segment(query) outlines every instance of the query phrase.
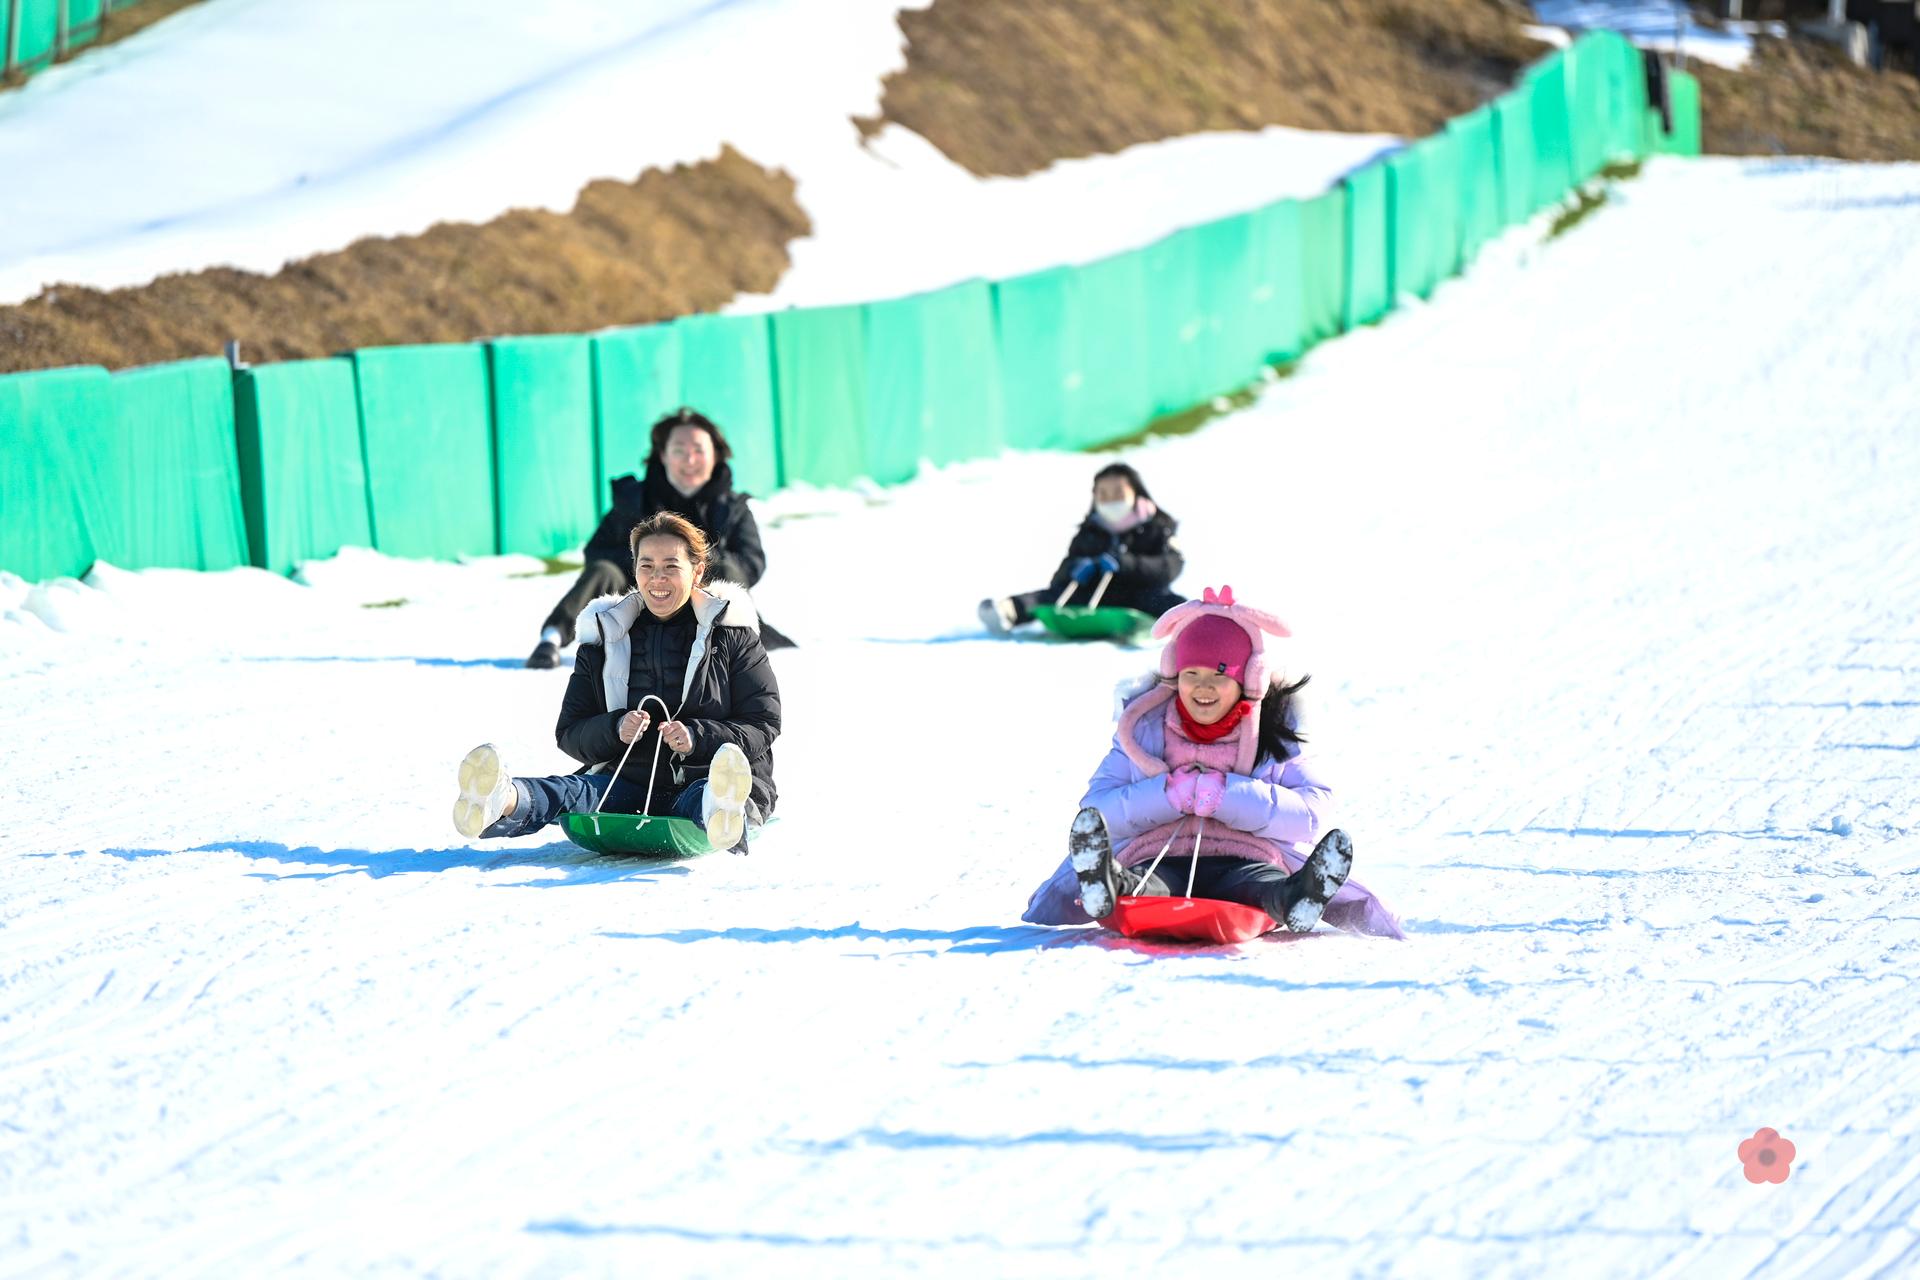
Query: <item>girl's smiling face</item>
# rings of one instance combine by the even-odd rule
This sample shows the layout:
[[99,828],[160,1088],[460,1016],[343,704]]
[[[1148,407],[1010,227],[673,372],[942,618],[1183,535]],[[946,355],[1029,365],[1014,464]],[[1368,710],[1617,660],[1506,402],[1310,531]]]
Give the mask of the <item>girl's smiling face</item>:
[[1211,725],[1224,718],[1242,698],[1242,686],[1234,679],[1211,668],[1195,667],[1181,670],[1178,676],[1178,696],[1184,709],[1194,722],[1201,725]]
[[647,609],[657,617],[668,618],[685,606],[697,581],[700,566],[694,562],[687,544],[678,537],[670,535],[656,535],[642,539],[635,550],[635,577]]

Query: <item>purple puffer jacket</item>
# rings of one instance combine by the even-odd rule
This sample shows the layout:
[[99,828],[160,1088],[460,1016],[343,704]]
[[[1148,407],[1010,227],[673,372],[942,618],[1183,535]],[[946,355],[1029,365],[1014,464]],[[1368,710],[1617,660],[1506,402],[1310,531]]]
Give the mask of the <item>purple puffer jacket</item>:
[[[1123,713],[1113,746],[1094,775],[1080,805],[1101,811],[1121,865],[1138,866],[1151,862],[1164,848],[1168,857],[1192,856],[1197,835],[1200,856],[1230,856],[1274,863],[1295,871],[1323,833],[1331,828],[1331,789],[1309,758],[1297,751],[1282,761],[1261,760],[1250,775],[1231,771],[1234,738],[1218,744],[1194,744],[1174,727],[1170,690],[1160,687],[1133,700]],[[1360,883],[1350,878],[1329,903],[1323,917],[1330,926],[1391,939],[1404,937],[1397,918]],[[1194,762],[1226,774],[1225,790],[1215,814],[1205,820],[1180,813],[1165,795],[1168,768]],[[1090,923],[1078,901],[1079,885],[1069,862],[1034,892],[1023,920],[1050,925]]]

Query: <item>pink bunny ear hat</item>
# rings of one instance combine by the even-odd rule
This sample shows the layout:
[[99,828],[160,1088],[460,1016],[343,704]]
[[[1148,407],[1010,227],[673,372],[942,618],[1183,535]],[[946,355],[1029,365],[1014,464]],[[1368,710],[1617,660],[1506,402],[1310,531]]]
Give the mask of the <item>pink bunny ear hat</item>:
[[1244,630],[1252,647],[1240,682],[1244,698],[1254,703],[1240,742],[1237,772],[1250,774],[1254,765],[1258,742],[1260,701],[1265,695],[1269,674],[1265,648],[1265,636],[1290,637],[1292,631],[1275,615],[1235,602],[1231,587],[1224,585],[1217,591],[1207,587],[1201,600],[1187,602],[1163,614],[1152,629],[1153,637],[1170,641],[1161,652],[1159,668],[1162,678],[1176,680],[1180,669],[1177,655],[1179,634],[1199,619],[1210,617],[1225,618]]

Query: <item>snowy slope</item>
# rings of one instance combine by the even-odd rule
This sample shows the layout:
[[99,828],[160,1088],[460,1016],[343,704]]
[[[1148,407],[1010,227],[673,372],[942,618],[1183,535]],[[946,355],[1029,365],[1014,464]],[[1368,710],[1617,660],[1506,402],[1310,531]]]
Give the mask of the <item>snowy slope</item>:
[[[898,127],[864,150],[851,119],[877,111],[881,77],[903,63],[896,0],[617,0],[465,0],[455,22],[439,6],[336,0],[326,4],[209,0],[135,38],[49,71],[0,101],[0,303],[19,301],[56,282],[108,287],[146,283],[158,274],[224,265],[262,271],[372,235],[414,234],[439,221],[483,221],[513,207],[570,208],[585,183],[715,156],[724,142],[798,178],[798,197],[822,230],[851,226],[872,246],[856,274],[800,245],[809,280],[772,303],[892,296],[1003,268],[1022,270],[1119,251],[1179,228],[1295,194],[1311,194],[1392,142],[1382,137],[1282,132],[1171,141],[1022,182],[980,182]],[[1021,227],[1017,260],[985,230]],[[965,231],[966,258],[930,249]]]
[[[359,556],[312,568],[310,589],[255,575],[106,575],[68,634],[0,625],[0,1213],[8,1274],[935,1275],[1906,1276],[1920,1266],[1920,1018],[1912,981],[1920,940],[1920,592],[1915,292],[1920,289],[1920,169],[1806,162],[1659,161],[1575,233],[1543,246],[1523,228],[1430,304],[1319,350],[1251,410],[1135,458],[1185,528],[1191,588],[1224,580],[1297,624],[1320,748],[1337,755],[1358,869],[1410,923],[1406,944],[1325,934],[1216,952],[1172,952],[1018,924],[1108,732],[1109,686],[1146,654],[970,638],[973,599],[1042,580],[1076,516],[1092,458],[1030,455],[961,467],[876,497],[788,494],[771,502],[765,612],[807,644],[776,659],[787,700],[779,819],[750,856],[653,869],[592,860],[548,839],[466,847],[449,827],[453,762],[477,740],[500,741],[527,770],[560,767],[549,730],[564,676],[515,668],[563,579],[511,577],[530,562],[411,566]],[[1735,1147],[1764,1124],[1799,1147],[1787,1184],[1750,1186]],[[1849,253],[1783,260],[1780,247],[1842,243]]]

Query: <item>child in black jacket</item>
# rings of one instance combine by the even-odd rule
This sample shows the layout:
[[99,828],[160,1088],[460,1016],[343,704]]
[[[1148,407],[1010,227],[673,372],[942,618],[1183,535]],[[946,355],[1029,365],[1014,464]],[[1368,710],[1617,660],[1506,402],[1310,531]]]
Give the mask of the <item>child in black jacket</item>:
[[1047,589],[983,600],[977,609],[982,622],[997,635],[1032,620],[1034,604],[1056,602],[1070,582],[1076,586],[1070,604],[1089,604],[1103,576],[1113,574],[1100,604],[1131,608],[1156,616],[1186,601],[1169,588],[1185,566],[1174,536],[1179,522],[1156,506],[1137,472],[1125,463],[1113,463],[1099,470],[1094,480],[1092,504]]

